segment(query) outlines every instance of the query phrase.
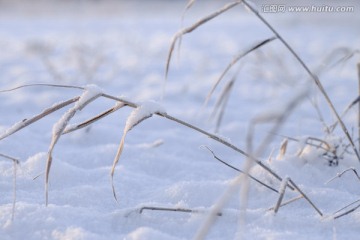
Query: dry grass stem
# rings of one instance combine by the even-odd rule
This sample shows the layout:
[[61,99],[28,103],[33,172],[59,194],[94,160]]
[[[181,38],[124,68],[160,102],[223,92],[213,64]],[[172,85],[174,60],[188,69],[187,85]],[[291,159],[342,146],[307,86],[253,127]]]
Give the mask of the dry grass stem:
[[327,181],[325,184],[328,184],[337,178],[343,177],[341,176],[347,172],[351,171],[355,174],[356,178],[360,181],[360,177],[355,169],[356,168],[350,167],[352,168],[349,168],[345,170],[340,173],[337,173],[336,176]]
[[338,215],[334,216],[334,219],[337,219],[347,215],[353,212],[359,208],[360,208],[360,204],[355,207],[345,212]]
[[280,151],[278,157],[279,159],[283,159],[284,155],[285,156],[287,148],[288,143],[288,139],[286,137],[282,142],[280,147]]
[[[333,215],[333,218],[336,219],[337,219],[343,216],[347,215],[352,212],[356,210],[360,205],[358,205],[355,207],[343,213],[340,213],[340,212],[357,203],[360,202],[360,198],[359,200],[357,200],[336,211]],[[339,213],[341,214],[338,214]]]
[[145,111],[147,110],[143,110],[143,105],[142,107],[141,105],[134,109],[130,115],[127,120],[119,146],[115,157],[111,171],[111,181],[114,199],[117,200],[117,197],[114,184],[114,174],[116,166],[117,165],[124,148],[125,140],[127,133],[131,130],[136,126],[145,120],[151,117],[156,113],[160,113],[159,111],[143,112],[141,111]]
[[289,181],[299,193],[303,196],[316,211],[320,216],[323,216],[323,214],[310,199],[291,179],[289,179]]
[[286,178],[284,178],[280,186],[279,191],[279,197],[277,202],[274,208],[274,213],[276,214],[278,211],[280,207],[285,193],[286,187],[288,185],[289,179],[287,176]]
[[[158,207],[144,207],[140,208],[139,212],[141,215],[144,210],[161,211],[181,212],[190,213],[203,213],[204,211],[197,210],[193,209],[181,208],[176,208]],[[220,212],[216,215],[218,216],[222,216],[222,213]]]
[[239,172],[248,176],[253,180],[257,182],[263,186],[276,193],[278,193],[278,191],[274,188],[266,184],[258,179],[254,177],[250,174],[239,169],[235,167],[221,159],[217,156],[215,154],[210,148],[206,146],[201,146],[203,147],[209,151],[213,156],[213,158],[217,160],[227,166],[233,169],[238,172]]
[[52,138],[47,155],[48,155],[45,172],[45,198],[46,206],[48,203],[48,191],[49,175],[51,167],[53,157],[52,156],[53,151],[56,144],[57,143],[71,118],[76,114],[76,112],[81,110],[88,104],[96,99],[101,96],[101,93],[94,94],[94,95],[89,97],[85,95],[89,92],[85,91],[75,104],[74,107],[69,110],[62,117],[53,127],[53,131]]
[[218,115],[216,123],[215,132],[217,132],[219,131],[222,120],[225,113],[225,108],[226,110],[227,103],[230,97],[231,91],[234,85],[235,79],[235,75],[234,77],[224,88],[218,100],[215,105],[214,109],[211,115],[212,118]]
[[[303,196],[301,195],[298,196],[293,198],[288,200],[289,201],[282,202],[282,204],[278,207],[280,208],[294,202],[303,198]],[[272,207],[267,210],[269,211],[274,211],[275,207]]]
[[13,184],[13,195],[12,212],[11,221],[13,221],[14,220],[16,204],[16,200],[17,180],[16,175],[17,177],[17,165],[20,164],[20,160],[17,159],[13,157],[0,153],[0,157],[10,160],[13,162],[13,169],[14,173]]
[[216,80],[207,96],[205,102],[205,104],[206,106],[216,88],[227,73],[237,62],[250,53],[272,41],[276,39],[276,37],[272,37],[262,41],[251,47],[245,51],[239,53],[235,56],[234,56],[232,60],[227,66],[218,79]]
[[231,3],[227,4],[217,11],[201,19],[197,22],[191,26],[183,29],[176,33],[173,38],[171,42],[170,48],[168,53],[168,57],[166,63],[165,78],[166,80],[168,75],[170,64],[170,63],[172,56],[176,43],[182,36],[191,32],[198,28],[200,26],[207,22],[223,13],[241,3],[243,1],[236,1]]
[[263,18],[259,12],[254,8],[245,0],[242,0],[243,4],[255,14],[275,35],[283,44],[297,60],[309,75],[316,85],[324,97],[334,115],[336,116],[336,118],[340,125],[344,133],[351,145],[356,156],[360,163],[360,156],[358,151],[355,146],[354,142],[347,129],[347,128],[341,118],[334,106],[331,100],[322,84],[320,80],[308,67],[305,63],[300,57],[294,50],[276,30],[272,27],[268,21]]
[[115,106],[85,121],[79,124],[77,124],[73,126],[68,126],[63,132],[63,134],[67,134],[74,131],[78,130],[90,125],[95,122],[115,112],[125,106],[127,106],[123,103],[121,102],[117,102]]
[[24,119],[23,121],[19,122],[14,125],[9,129],[2,134],[0,136],[0,140],[1,140],[15,133],[20,130],[50,114],[75,102],[79,100],[80,97],[78,96],[55,105],[51,107],[44,110],[44,111],[37,115],[28,119]]
[[27,84],[16,87],[10,89],[0,90],[0,93],[11,92],[22,88],[33,87],[37,87],[41,86],[46,87],[52,87],[63,88],[78,89],[83,90],[86,88],[82,87],[71,85],[53,84],[37,83],[35,84]]

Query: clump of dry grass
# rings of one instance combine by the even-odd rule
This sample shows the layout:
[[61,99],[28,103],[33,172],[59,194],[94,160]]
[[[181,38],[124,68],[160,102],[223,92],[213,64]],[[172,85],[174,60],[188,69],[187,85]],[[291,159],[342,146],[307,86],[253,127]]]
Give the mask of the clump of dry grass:
[[[218,136],[182,120],[170,115],[163,110],[156,109],[156,108],[149,112],[145,105],[139,104],[132,101],[107,94],[93,86],[87,87],[81,87],[65,85],[43,84],[35,84],[31,85],[24,85],[12,89],[0,91],[1,92],[5,92],[14,91],[21,88],[26,87],[40,86],[45,87],[73,88],[83,90],[83,94],[60,103],[46,109],[32,118],[29,118],[20,124],[16,124],[0,136],[0,140],[8,137],[18,131],[45,117],[54,112],[71,104],[74,104],[58,121],[53,127],[53,134],[48,153],[48,157],[45,172],[45,200],[48,205],[48,186],[51,166],[53,159],[52,154],[58,141],[62,135],[78,130],[85,126],[89,125],[114,112],[126,106],[134,109],[125,126],[118,150],[114,159],[110,175],[112,180],[114,175],[116,165],[117,165],[124,147],[125,138],[128,132],[140,123],[153,115],[156,115],[167,119],[192,130],[198,132],[247,157],[250,157],[248,153],[234,145],[228,141]],[[110,109],[91,118],[82,123],[71,126],[68,125],[70,120],[75,116],[76,112],[82,110],[93,101],[101,97],[116,101],[116,105]],[[280,176],[270,168],[255,157],[251,157],[254,162],[259,165],[272,176],[282,182],[282,177]],[[117,199],[116,192],[112,181],[113,192],[115,199]],[[145,108],[144,112],[141,111]]]
[[[343,114],[339,115],[317,74],[312,71],[297,53],[270,23],[259,13],[255,7],[246,0],[239,1],[262,22],[275,36],[270,38],[266,39],[248,50],[235,56],[230,64],[224,70],[211,89],[204,102],[207,103],[220,82],[224,77],[231,67],[243,57],[260,47],[276,39],[280,41],[290,54],[294,56],[297,61],[305,71],[323,96],[330,109],[336,118],[336,122],[331,127],[327,127],[317,104],[313,101],[313,106],[317,111],[320,121],[325,125],[329,135],[338,124],[343,132],[358,160],[360,161],[360,156],[354,142],[347,128],[342,119],[348,110],[360,101],[360,97],[353,101]],[[246,157],[248,160],[247,169],[250,169],[251,163],[257,161],[253,158],[260,155],[272,140],[272,134],[267,134],[254,151],[253,138],[255,126],[259,124],[273,122],[273,126],[270,132],[277,133],[281,126],[286,120],[291,111],[293,111],[303,98],[310,98],[305,91],[299,98],[289,102],[287,106],[277,114],[264,114],[253,119],[250,124],[247,139],[247,153]],[[321,217],[323,214],[300,188],[289,178],[284,178],[279,190],[280,194],[276,206],[273,208],[276,213],[281,206],[292,202],[301,198],[305,198]],[[337,153],[337,146],[334,146],[326,141],[315,137],[309,137],[304,144],[325,150],[324,156],[328,158],[330,165],[337,165],[339,160],[347,150],[347,145],[342,153]],[[207,233],[215,221],[215,217],[214,213],[220,211],[223,207],[231,194],[236,188],[232,183],[221,198],[220,198],[196,235],[195,239],[204,239]],[[209,20],[228,10],[229,6],[233,7],[239,4],[239,2],[229,3],[229,4],[203,19],[207,21],[200,21],[189,27],[181,30],[175,34],[170,47],[166,68],[166,76],[168,76],[169,66],[172,54],[176,41],[186,34],[191,32]],[[215,106],[212,116],[217,116],[216,132],[219,128],[230,93],[233,88],[236,77],[233,77],[224,88]],[[243,183],[242,200],[246,202],[248,190],[248,183],[247,178],[253,178],[245,168],[243,176],[236,178],[236,184]],[[300,196],[283,204],[282,202],[287,186],[300,192]],[[332,67],[351,58],[357,51],[345,51],[345,55],[328,67]],[[280,151],[280,158],[286,154],[287,139],[282,145]],[[213,157],[229,167],[236,170],[235,168],[218,158],[211,150],[209,150],[213,155]],[[194,4],[195,0],[190,0],[185,8],[185,12]],[[360,137],[360,103],[359,105],[358,128]],[[358,64],[359,84],[359,96],[360,94],[360,64]],[[346,212],[343,216],[357,209],[360,205]],[[321,67],[318,72],[323,71],[325,67]],[[360,147],[360,138],[359,140],[359,149]],[[357,175],[356,171],[353,172]]]

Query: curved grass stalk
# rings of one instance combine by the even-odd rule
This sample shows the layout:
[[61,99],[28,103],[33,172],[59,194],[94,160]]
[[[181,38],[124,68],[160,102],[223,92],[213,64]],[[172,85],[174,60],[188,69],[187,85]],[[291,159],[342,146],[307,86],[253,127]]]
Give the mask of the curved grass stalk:
[[204,106],[205,104],[206,106],[216,88],[227,73],[237,62],[246,56],[250,53],[263,46],[271,42],[277,38],[278,37],[271,37],[260,42],[243,52],[243,51],[234,56],[232,60],[227,66],[220,76],[215,82],[212,87],[205,100]]
[[52,154],[55,146],[58,141],[62,135],[67,125],[70,120],[76,113],[76,112],[81,110],[87,105],[96,99],[101,96],[101,92],[97,89],[92,89],[84,92],[82,96],[78,99],[74,106],[70,109],[60,118],[56,124],[54,124],[53,129],[52,137],[48,152],[48,156],[46,164],[45,175],[45,198],[46,206],[48,203],[48,189],[49,177],[52,161],[53,159]]
[[272,31],[275,35],[289,51],[296,59],[305,70],[317,86],[320,91],[324,97],[330,108],[340,125],[344,133],[351,145],[354,152],[356,156],[360,163],[360,156],[358,151],[351,136],[350,135],[348,130],[337,111],[334,106],[331,100],[322,84],[320,80],[308,67],[305,63],[289,44],[285,40],[270,24],[266,19],[261,16],[261,14],[246,1],[248,0],[242,0],[243,4],[255,14],[267,27],[268,29]]
[[203,147],[209,151],[212,155],[214,159],[215,159],[227,166],[233,169],[238,172],[239,172],[248,176],[253,180],[257,182],[261,185],[276,193],[279,193],[278,190],[277,190],[261,181],[258,179],[254,177],[250,174],[239,169],[235,167],[221,159],[217,156],[215,154],[210,148],[206,146],[201,146]]
[[201,19],[197,22],[191,26],[183,29],[176,33],[172,39],[166,63],[165,75],[165,79],[167,79],[168,74],[173,51],[178,40],[179,40],[186,34],[190,33],[205,23],[215,18],[221,14],[236,6],[242,2],[243,1],[234,1],[236,2],[229,3],[227,4],[217,11]]
[[12,212],[11,221],[13,221],[14,220],[16,204],[16,197],[17,199],[16,191],[16,187],[17,183],[16,179],[17,171],[17,165],[19,165],[21,161],[13,157],[0,153],[0,157],[10,160],[13,162],[14,175],[13,182],[13,195]]
[[120,102],[117,102],[115,106],[85,121],[79,124],[78,124],[71,126],[66,127],[62,134],[67,134],[72,132],[83,128],[88,126],[97,121],[109,115],[126,106],[124,103]]
[[25,119],[15,124],[3,133],[0,136],[0,140],[1,140],[11,135],[33,123],[54,112],[69,105],[78,101],[80,97],[81,96],[76,96],[78,97],[75,97],[55,105],[51,107],[46,109],[39,114],[36,115],[28,119]]

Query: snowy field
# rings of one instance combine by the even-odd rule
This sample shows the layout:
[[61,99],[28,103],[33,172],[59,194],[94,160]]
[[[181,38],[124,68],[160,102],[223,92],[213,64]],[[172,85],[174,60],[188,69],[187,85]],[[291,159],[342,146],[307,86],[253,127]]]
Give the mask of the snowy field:
[[[125,128],[133,109],[125,107],[84,128],[62,136],[54,148],[48,188],[48,206],[45,197],[46,164],[53,131],[62,117],[75,103],[51,114],[0,141],[0,153],[17,158],[20,162],[16,169],[16,191],[14,191],[14,167],[10,159],[0,158],[0,239],[59,239],[63,240],[132,239],[168,240],[196,238],[204,228],[206,239],[354,239],[359,235],[360,214],[358,210],[339,218],[333,218],[357,206],[358,202],[338,212],[342,208],[360,199],[360,182],[352,171],[328,182],[339,173],[351,167],[360,169],[359,161],[339,125],[329,134],[326,129],[337,121],[323,96],[303,68],[279,40],[274,40],[241,59],[224,77],[206,106],[204,102],[214,83],[235,55],[274,35],[257,17],[240,5],[183,37],[180,50],[175,49],[166,82],[165,68],[172,37],[182,26],[188,26],[223,6],[227,1],[199,1],[187,12],[183,24],[180,20],[187,1],[67,1],[62,4],[36,0],[34,4],[23,2],[0,1],[0,90],[38,83],[80,86],[90,90],[96,88],[107,94],[129,100],[145,108],[150,105],[166,113],[216,135],[246,152],[250,151],[247,138],[251,132],[253,149],[257,149],[268,136],[264,150],[254,155],[282,178],[289,177],[306,194],[321,212],[322,216],[303,198],[280,208],[276,214],[272,210],[279,198],[279,194],[244,176],[215,159],[207,147],[224,161],[244,171],[248,166],[245,156],[199,132],[157,115],[145,120],[128,132],[122,154],[114,172],[114,187],[118,201],[114,199],[110,173]],[[275,28],[319,77],[340,115],[358,95],[358,76],[356,64],[360,62],[358,53],[360,45],[359,6],[350,1],[341,1],[343,5],[355,6],[354,13],[266,13],[262,11],[262,1],[256,1],[259,11]],[[8,131],[54,105],[83,94],[81,89],[40,86],[31,86],[0,94],[0,138]],[[75,114],[69,125],[81,123],[114,106],[116,101],[100,97]],[[236,77],[219,129],[212,114],[218,98],[235,75]],[[358,147],[358,108],[357,104],[341,117]],[[278,191],[282,184],[259,165],[253,164],[249,174]],[[145,210],[139,212],[144,207],[191,209],[193,213]],[[285,112],[286,119],[279,128],[273,128],[275,121],[267,121]],[[286,188],[283,202],[299,196],[299,192]],[[223,203],[220,216],[211,217],[214,209]],[[282,155],[280,148],[285,139],[289,142]],[[309,145],[320,143],[319,139],[324,141],[321,148]],[[12,212],[15,192],[16,196],[15,212]],[[261,123],[252,128],[256,120]]]

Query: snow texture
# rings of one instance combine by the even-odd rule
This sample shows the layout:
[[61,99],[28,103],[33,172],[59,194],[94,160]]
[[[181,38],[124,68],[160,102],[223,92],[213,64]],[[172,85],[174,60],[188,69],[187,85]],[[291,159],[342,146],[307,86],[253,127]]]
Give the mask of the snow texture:
[[154,101],[146,101],[148,102],[140,103],[139,105],[130,115],[127,120],[125,125],[124,132],[125,133],[129,131],[140,122],[144,119],[145,119],[152,116],[152,115],[156,113],[165,114],[166,112],[163,106],[162,106],[158,103]]
[[[178,31],[182,13],[186,5],[186,1],[0,1],[0,90],[27,84],[40,83],[86,86],[82,94],[79,89],[39,87],[24,88],[0,95],[0,135],[23,127],[23,119],[29,119],[56,103],[82,95],[79,101],[47,116],[0,141],[0,153],[18,158],[15,216],[12,222],[13,184],[14,170],[12,161],[0,159],[0,240],[7,240],[79,240],[129,239],[134,240],[174,240],[193,239],[214,207],[222,205],[221,197],[237,178],[240,185],[234,187],[214,223],[205,235],[210,240],[243,238],[259,240],[266,239],[357,239],[359,235],[360,209],[338,219],[332,217],[357,206],[360,195],[359,181],[352,171],[347,171],[339,178],[334,176],[352,167],[359,173],[359,163],[338,125],[330,135],[325,129],[336,120],[316,86],[293,57],[279,41],[273,41],[245,57],[231,69],[215,91],[206,108],[202,107],[207,94],[235,53],[272,36],[271,32],[252,14],[246,12],[241,4],[184,37],[177,61],[173,61],[170,67],[164,99],[158,104],[163,92],[165,65],[171,38]],[[346,61],[334,66],[341,58],[360,47],[359,2],[341,1],[341,5],[355,5],[354,13],[264,13],[261,1],[254,1],[256,8],[282,35],[311,69],[324,69],[318,75],[338,111],[342,112],[357,96],[358,83],[356,66],[360,57],[356,54]],[[283,178],[289,176],[325,215],[321,217],[303,198],[279,208],[277,215],[270,210],[278,201],[279,195],[250,179],[247,209],[243,212],[240,191],[243,185],[239,172],[219,162],[200,146],[205,145],[224,161],[244,171],[246,157],[190,129],[161,117],[149,118],[134,129],[123,142],[124,150],[113,177],[119,202],[114,201],[110,175],[122,132],[127,132],[141,120],[155,113],[168,114],[210,132],[215,126],[209,119],[217,98],[230,80],[238,71],[217,136],[246,151],[248,128],[256,117],[265,123],[254,126],[253,149],[268,136],[273,124],[267,124],[267,120],[277,118],[296,100],[303,89],[308,89],[307,96],[300,99],[276,133],[259,160]],[[125,107],[82,129],[59,136],[70,122],[83,122],[119,104],[109,99],[99,97],[102,93],[117,96],[124,93],[130,101],[140,104],[138,108]],[[185,15],[183,26],[190,26],[199,19],[219,9],[229,1],[197,1]],[[52,125],[55,137],[53,144],[57,143],[51,166],[48,207],[44,203],[44,170],[52,137]],[[283,183],[275,179],[259,165],[254,165],[250,170],[250,174],[278,191]],[[354,139],[357,139],[357,108],[355,104],[342,118]],[[326,151],[307,144],[310,136],[327,142],[336,151],[326,155]],[[140,213],[142,207],[192,208],[193,213],[145,210]],[[289,140],[281,160],[270,154],[278,152],[284,138]],[[299,193],[287,187],[282,202],[298,197]],[[306,1],[313,5],[331,5],[336,3],[327,1]],[[338,210],[356,201],[356,203],[337,213]]]

